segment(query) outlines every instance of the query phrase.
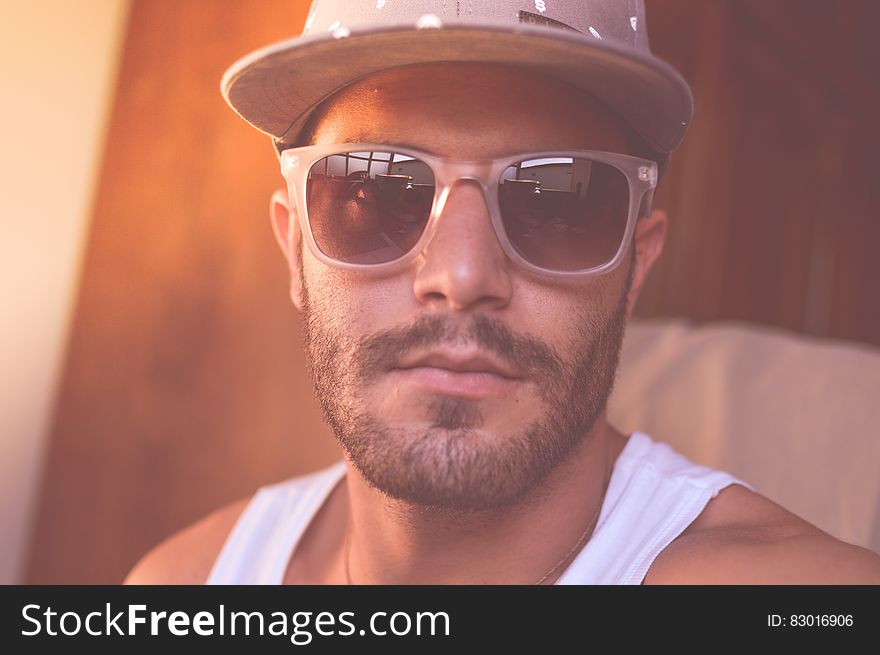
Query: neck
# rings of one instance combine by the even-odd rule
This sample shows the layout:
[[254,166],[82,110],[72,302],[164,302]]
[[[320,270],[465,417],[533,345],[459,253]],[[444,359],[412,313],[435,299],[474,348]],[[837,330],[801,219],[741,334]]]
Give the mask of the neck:
[[352,581],[358,584],[479,584],[494,583],[531,584],[552,570],[544,584],[555,582],[581,548],[559,562],[581,539],[581,546],[587,542],[585,531],[598,515],[613,465],[627,438],[606,423],[604,414],[593,429],[564,462],[550,473],[536,489],[515,505],[491,511],[430,510],[388,497],[369,485],[349,463],[347,475],[348,527],[348,564]]

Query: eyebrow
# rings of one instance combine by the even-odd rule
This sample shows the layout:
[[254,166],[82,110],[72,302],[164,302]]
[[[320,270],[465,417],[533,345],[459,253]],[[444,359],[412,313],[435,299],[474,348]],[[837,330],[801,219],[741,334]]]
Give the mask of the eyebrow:
[[[412,144],[404,140],[395,139],[387,140],[373,140],[359,136],[344,138],[336,143],[340,145],[347,144],[368,144],[383,145],[392,148],[398,147],[399,148],[412,150],[441,158],[446,156],[428,147]],[[505,152],[495,154],[493,158],[501,158],[520,154],[520,153],[529,151],[507,149]],[[623,154],[632,154],[632,149],[627,147],[627,152],[621,152],[617,149],[613,150],[607,150],[600,148],[591,149],[603,152],[611,152]],[[546,148],[545,151],[565,150],[569,149],[574,150],[590,150],[590,148]]]
[[[358,137],[353,138],[344,138],[338,144],[366,144],[370,143],[387,146],[390,148],[396,148],[407,149],[423,153],[444,159],[446,155],[428,146],[413,144],[405,140],[397,139],[381,139],[377,141],[366,138]],[[517,154],[522,151],[508,149],[507,151],[494,154],[494,158],[503,157]]]
[[440,154],[427,147],[413,144],[404,140],[394,139],[383,139],[377,140],[359,137],[357,138],[347,138],[340,141],[340,144],[352,144],[371,143],[379,145],[386,145],[390,147],[396,147],[420,151],[437,156]]

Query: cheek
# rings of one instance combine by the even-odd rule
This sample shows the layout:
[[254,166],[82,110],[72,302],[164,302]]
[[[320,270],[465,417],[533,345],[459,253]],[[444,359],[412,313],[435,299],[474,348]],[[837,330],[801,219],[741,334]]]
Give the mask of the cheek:
[[517,310],[512,313],[516,318],[511,325],[513,329],[530,333],[557,348],[562,355],[572,341],[579,341],[585,331],[589,333],[608,319],[616,307],[623,288],[616,271],[610,275],[576,283],[563,283],[552,285],[525,285],[518,290]]
[[407,287],[404,280],[391,281],[379,279],[371,280],[334,268],[326,266],[316,260],[306,261],[304,275],[312,312],[324,327],[339,335],[346,335],[356,338],[398,325],[409,324],[418,315],[418,307],[407,304],[405,299],[412,296],[412,286]]

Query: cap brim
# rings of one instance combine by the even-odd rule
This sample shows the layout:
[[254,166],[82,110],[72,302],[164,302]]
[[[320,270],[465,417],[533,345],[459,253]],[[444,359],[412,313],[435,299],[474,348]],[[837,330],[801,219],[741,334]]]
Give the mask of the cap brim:
[[291,39],[256,51],[236,62],[224,75],[220,87],[229,105],[252,126],[280,141],[295,137],[312,108],[341,88],[365,75],[400,66],[431,62],[487,62],[526,67],[559,78],[587,91],[611,107],[653,148],[666,154],[678,145],[684,135],[693,113],[691,89],[679,73],[659,58],[618,44],[559,29],[528,25],[512,26],[445,23],[441,29],[415,29],[412,24],[353,29],[342,39],[329,34]]

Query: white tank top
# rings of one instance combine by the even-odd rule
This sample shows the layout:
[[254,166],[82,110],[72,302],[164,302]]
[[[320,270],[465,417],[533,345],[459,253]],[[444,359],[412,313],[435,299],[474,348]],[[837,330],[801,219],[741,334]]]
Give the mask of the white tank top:
[[[594,534],[554,584],[640,584],[657,555],[691,524],[720,490],[731,484],[740,484],[753,491],[753,487],[727,473],[696,464],[663,443],[654,441],[645,433],[633,432],[616,460]],[[345,475],[346,467],[342,460],[322,470],[259,489],[242,513],[230,533],[207,579],[207,584],[281,584],[289,562],[302,535],[330,493]]]

